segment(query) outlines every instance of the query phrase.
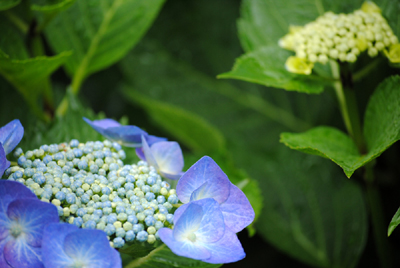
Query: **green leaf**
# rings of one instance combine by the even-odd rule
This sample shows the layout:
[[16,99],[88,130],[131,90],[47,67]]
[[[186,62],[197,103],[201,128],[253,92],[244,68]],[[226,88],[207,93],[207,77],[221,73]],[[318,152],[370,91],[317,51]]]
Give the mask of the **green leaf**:
[[321,267],[355,267],[366,243],[367,233],[367,215],[364,201],[360,187],[340,174],[334,165],[319,157],[304,155],[297,152],[283,148],[277,156],[264,160],[264,180],[260,182],[264,196],[264,208],[257,224],[259,231],[265,237],[274,245],[288,254],[312,266]]
[[319,155],[328,158],[343,168],[346,175],[350,178],[354,171],[376,158],[381,154],[395,142],[400,139],[400,93],[398,89],[400,85],[400,76],[392,76],[383,81],[377,88],[369,100],[364,119],[364,135],[368,149],[367,154],[361,155],[352,139],[344,133],[334,128],[328,127],[318,127],[301,134],[285,133],[281,133],[281,140],[287,147],[307,153]]
[[134,268],[138,267],[143,268],[166,268],[179,267],[184,268],[193,267],[212,268],[216,268],[222,266],[222,264],[211,264],[179,256],[175,255],[167,246],[163,245],[150,252],[147,256],[135,260],[124,267],[127,268]]
[[35,11],[39,11],[44,13],[51,14],[65,10],[71,6],[76,0],[32,0],[31,3],[31,9]]
[[164,1],[163,0],[99,0],[97,1],[76,1],[74,5],[66,11],[61,13],[50,23],[46,29],[46,35],[52,48],[59,53],[67,50],[71,50],[75,53],[70,57],[66,63],[66,68],[68,72],[73,77],[72,88],[77,91],[84,78],[90,74],[105,68],[121,59],[140,39],[148,29],[158,13]]
[[193,150],[193,151],[205,153],[218,152],[225,152],[225,142],[224,138],[220,132],[212,126],[205,120],[197,115],[172,105],[148,98],[138,92],[125,87],[124,89],[124,93],[130,100],[139,105],[146,110],[155,122],[157,124],[175,136],[184,144]]
[[389,225],[388,230],[388,236],[390,236],[395,229],[400,223],[400,208],[399,208],[393,217]]
[[23,34],[13,23],[11,23],[9,19],[1,15],[0,16],[0,32],[3,32],[0,36],[0,49],[12,59],[18,59],[20,60],[27,59],[29,56],[25,46],[25,42]]
[[230,78],[242,80],[272,87],[281,88],[291,91],[296,91],[306,93],[312,93],[317,94],[323,92],[325,81],[317,76],[309,75],[300,75],[288,72],[285,68],[285,63],[291,52],[284,50],[276,45],[272,45],[268,47],[263,47],[253,52],[250,52],[237,59],[232,71],[218,75],[218,78]]
[[6,10],[11,8],[17,5],[22,1],[20,0],[2,0],[0,3],[0,11],[2,10]]
[[0,74],[4,76],[22,95],[35,113],[40,117],[42,114],[41,110],[37,103],[38,97],[43,91],[46,80],[70,55],[68,51],[52,57],[43,56],[22,60],[15,60],[10,58],[10,57],[0,50]]

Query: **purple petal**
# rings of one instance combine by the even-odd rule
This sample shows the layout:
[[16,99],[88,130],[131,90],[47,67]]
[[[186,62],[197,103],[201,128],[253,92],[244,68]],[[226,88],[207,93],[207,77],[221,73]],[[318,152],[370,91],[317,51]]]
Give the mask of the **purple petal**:
[[78,227],[74,225],[65,223],[52,223],[47,225],[43,232],[43,241],[47,241],[42,244],[42,257],[45,267],[62,268],[72,266],[73,262],[72,258],[67,255],[64,250],[64,240],[67,235],[72,232],[78,230]]
[[10,162],[7,160],[5,151],[1,143],[0,144],[0,178],[1,178],[5,170],[10,166]]
[[4,247],[10,239],[10,237],[6,237],[6,239],[2,238],[4,239],[0,240],[0,267],[3,267],[8,268],[8,267],[12,268],[6,261],[4,257]]
[[180,172],[177,174],[171,174],[160,171],[159,170],[160,175],[165,178],[167,178],[173,180],[179,180],[182,176],[184,173],[185,172]]
[[22,139],[24,133],[24,129],[22,125],[18,119],[15,119],[6,125],[1,128],[0,129],[0,143],[2,143],[6,155],[12,151]]
[[148,135],[146,138],[146,140],[149,146],[154,145],[152,144],[160,142],[164,141],[167,141],[168,139],[164,137],[159,137],[151,135]]
[[244,258],[246,254],[245,253],[242,246],[235,233],[226,228],[224,236],[221,239],[214,243],[206,243],[208,244],[203,243],[203,246],[209,250],[211,254],[211,257],[207,259],[203,259],[202,261],[215,264],[220,263],[226,263],[235,262],[240,260]]
[[140,159],[144,161],[146,161],[145,155],[144,154],[143,149],[141,146],[140,148],[136,148],[135,150],[136,154],[139,158]]
[[124,146],[133,147],[139,147],[142,145],[141,138],[142,135],[147,136],[148,134],[144,131],[138,127],[134,126],[121,126],[119,127],[113,127],[105,129],[103,135],[110,139],[111,140],[118,142],[124,145]]
[[195,191],[206,182],[210,184],[203,190],[207,190],[203,195],[209,197],[212,196],[218,203],[222,203],[228,198],[230,185],[231,183],[226,175],[215,162],[213,159],[207,156],[204,156],[192,166],[188,169],[178,182],[176,190],[178,197],[183,203],[187,203],[192,200],[191,197],[192,193]]
[[122,125],[118,122],[112,119],[108,119],[96,120],[92,121],[84,117],[82,118],[97,131],[100,132],[99,129],[104,129],[112,127],[118,127]]
[[194,259],[201,260],[209,258],[211,256],[209,252],[205,247],[198,243],[194,243],[188,240],[181,241],[175,240],[173,234],[173,230],[166,228],[162,228],[157,231],[161,239],[171,250],[173,252],[177,255]]
[[10,239],[4,247],[3,255],[4,253],[4,258],[8,264],[12,267],[25,268],[40,268],[44,267],[41,261],[41,249],[36,247],[32,247],[28,245],[24,239]]
[[43,230],[47,224],[60,221],[59,220],[57,209],[53,204],[47,203],[36,199],[26,198],[18,199],[13,201],[8,205],[7,214],[10,220],[15,222],[22,226],[24,234],[24,239],[20,238],[17,240],[22,240],[26,241],[26,244],[36,248],[41,246]]
[[[198,205],[192,203],[187,206],[179,219],[179,220],[173,222],[176,222],[174,226],[173,233],[174,239],[178,240],[182,240],[186,239],[186,238],[189,233],[193,233],[197,231],[199,229],[204,215],[202,207]],[[179,207],[178,210],[180,209]]]
[[156,161],[144,136],[141,137],[142,141],[142,147],[145,158],[145,159],[149,165],[155,167],[157,171],[158,169],[159,171],[159,166],[158,166]]
[[30,198],[37,199],[36,195],[28,188],[21,183],[15,181],[1,180],[0,181],[0,221],[3,220],[7,219],[8,221],[8,216],[6,215],[7,209],[9,204],[16,199],[21,198]]
[[150,149],[155,160],[161,172],[166,174],[177,175],[183,170],[184,162],[181,148],[177,142],[173,142],[163,141],[164,142],[159,142],[152,145]]
[[111,248],[109,241],[105,232],[100,230],[79,229],[79,230],[70,233],[65,237],[64,242],[64,249],[66,254],[77,263],[87,263],[87,266],[93,268],[122,267],[122,262],[119,253],[115,249]]
[[220,204],[220,208],[224,217],[225,223],[227,227],[231,229],[235,233],[240,231],[250,224],[254,220],[255,214],[253,209],[249,201],[246,196],[239,188],[232,184],[231,183],[230,189],[230,193],[228,199],[224,203]]

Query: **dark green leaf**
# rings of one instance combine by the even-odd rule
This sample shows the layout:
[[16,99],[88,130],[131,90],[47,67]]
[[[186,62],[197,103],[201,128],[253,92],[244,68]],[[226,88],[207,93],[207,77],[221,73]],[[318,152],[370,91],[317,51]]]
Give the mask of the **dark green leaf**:
[[105,68],[119,60],[137,43],[154,20],[164,1],[165,0],[96,0],[94,1],[76,1],[74,5],[66,11],[59,14],[48,26],[46,31],[46,35],[53,49],[59,53],[63,51],[71,50],[75,53],[71,56],[66,63],[66,68],[69,74],[74,77],[75,83],[81,83],[84,78],[90,74]]
[[322,93],[324,86],[324,80],[316,76],[310,75],[300,75],[288,72],[285,68],[285,62],[291,53],[275,45],[272,45],[268,47],[263,47],[253,52],[250,52],[237,59],[232,71],[219,75],[218,78],[230,78],[237,79],[260,84],[267,86],[286,89],[287,90],[308,93]]
[[184,268],[193,267],[212,268],[216,268],[222,266],[222,264],[211,264],[179,256],[175,255],[167,246],[163,245],[150,252],[147,256],[135,260],[124,267],[127,268],[134,268],[138,267],[143,268],[165,268],[180,267]]
[[0,3],[0,10],[4,10],[9,9],[17,5],[22,1],[20,0],[2,0]]
[[400,223],[400,208],[399,208],[393,217],[389,225],[388,230],[388,236],[390,236],[395,229]]
[[129,99],[142,107],[146,110],[157,124],[175,136],[184,144],[195,151],[205,153],[225,151],[225,140],[219,131],[212,126],[205,120],[197,115],[182,109],[178,107],[148,98],[135,91],[125,87],[124,92]]
[[353,174],[355,170],[366,164],[376,158],[381,154],[395,142],[400,139],[400,92],[398,89],[400,85],[400,76],[394,76],[388,78],[379,85],[371,97],[367,107],[364,119],[364,135],[367,144],[368,154],[362,155],[359,153],[355,144],[346,134],[334,128],[328,127],[318,127],[301,134],[285,133],[281,133],[281,142],[293,149],[307,153],[319,155],[330,159],[341,167],[349,178]]
[[125,244],[124,247],[120,248],[118,251],[128,255],[133,259],[135,259],[143,257],[147,255],[157,247],[153,245],[151,245],[146,242],[147,243],[139,243]]
[[70,7],[76,0],[32,0],[31,3],[31,9],[37,11],[39,11],[45,13],[50,14],[62,11]]
[[0,32],[2,33],[0,36],[0,49],[12,59],[16,59],[20,60],[27,59],[29,56],[27,51],[25,47],[25,43],[23,33],[13,24],[9,20],[9,19],[4,16],[0,15]]

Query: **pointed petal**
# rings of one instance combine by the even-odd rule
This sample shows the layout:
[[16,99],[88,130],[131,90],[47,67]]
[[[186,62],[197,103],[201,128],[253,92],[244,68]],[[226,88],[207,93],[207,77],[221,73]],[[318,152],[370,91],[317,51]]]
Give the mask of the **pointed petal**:
[[75,231],[70,233],[65,237],[64,242],[64,249],[66,254],[77,263],[87,263],[93,268],[116,267],[121,267],[121,259],[118,252],[110,246],[109,241],[105,232],[100,230],[79,229]]
[[173,230],[166,228],[162,228],[157,231],[161,239],[171,250],[173,252],[177,255],[194,259],[201,260],[209,258],[211,256],[208,250],[203,246],[197,243],[190,242],[189,240],[181,241],[175,240],[173,234]]
[[202,219],[199,229],[195,233],[199,241],[204,242],[211,243],[219,240],[223,235],[225,231],[225,226],[224,219],[222,213],[219,208],[219,204],[212,198],[208,198],[189,203],[195,205],[200,205],[204,213]]
[[171,174],[160,171],[159,170],[160,175],[165,178],[167,178],[173,180],[179,180],[182,176],[184,173],[185,172],[180,172],[177,174]]
[[215,264],[220,263],[229,263],[238,261],[242,259],[246,256],[242,246],[235,233],[226,228],[224,236],[221,239],[214,243],[207,244],[203,243],[203,246],[209,250],[211,254],[211,257],[207,259],[203,259],[204,262],[213,263]]
[[6,155],[10,153],[17,145],[21,140],[23,136],[24,132],[24,129],[22,125],[18,119],[15,119],[6,125],[1,128],[0,129],[0,143],[2,143]]
[[111,127],[104,130],[104,134],[103,135],[112,140],[120,143],[124,145],[124,146],[133,147],[140,147],[142,143],[141,141],[141,137],[142,135],[147,136],[148,134],[144,131],[138,127],[134,126],[121,126],[117,127]]
[[253,209],[249,201],[246,196],[239,188],[232,184],[231,183],[230,190],[230,194],[228,198],[224,203],[220,204],[220,208],[224,217],[225,223],[227,227],[231,229],[235,233],[236,233],[242,230],[247,226],[254,220],[255,214]]
[[0,178],[1,178],[5,170],[10,166],[10,162],[7,160],[5,151],[1,143],[0,144]]
[[[201,206],[192,203],[187,207],[186,207],[184,212],[181,215],[178,221],[173,221],[176,222],[174,226],[173,233],[174,239],[179,240],[185,240],[190,233],[192,233],[196,232],[199,228],[203,218],[203,210]],[[179,207],[178,210],[180,209]]]
[[136,155],[140,158],[138,159],[140,159],[144,161],[146,161],[145,154],[144,156],[143,148],[141,147],[139,148],[135,148]]
[[47,241],[42,244],[42,257],[45,267],[60,268],[69,267],[73,265],[73,261],[64,251],[64,240],[67,235],[72,232],[78,230],[78,227],[74,225],[65,223],[52,223],[47,225],[43,233],[43,241]]
[[96,120],[92,121],[84,117],[82,118],[97,131],[100,132],[99,129],[104,129],[112,127],[118,127],[122,125],[118,122],[112,119],[108,119]]
[[183,170],[184,162],[181,148],[177,142],[173,142],[163,141],[164,142],[159,142],[152,145],[150,149],[154,158],[158,165],[161,172],[168,174],[174,175],[178,174]]
[[145,158],[147,163],[151,166],[155,167],[157,171],[158,169],[159,171],[159,166],[158,166],[156,161],[144,136],[141,137],[142,143],[142,147]]
[[0,181],[0,221],[5,220],[9,220],[7,214],[6,216],[8,206],[11,202],[19,198],[30,198],[37,199],[36,195],[28,188],[21,183],[15,181],[1,180]]
[[57,209],[54,205],[49,203],[43,202],[37,199],[26,198],[18,199],[11,202],[8,206],[7,212],[8,218],[12,221],[16,222],[23,227],[24,237],[17,240],[25,240],[27,245],[35,247],[40,247],[42,242],[42,236],[44,227],[49,223],[58,222],[59,220]]
[[[207,156],[204,156],[185,172],[178,182],[176,190],[179,199],[184,203],[188,203],[191,199],[191,194],[206,182],[209,182],[209,188],[206,190],[215,195],[212,197],[219,203],[223,202],[228,198],[229,192],[229,188],[231,183],[226,175],[215,162],[213,159]],[[209,197],[209,194],[205,195]]]
[[153,145],[155,143],[163,141],[167,141],[167,138],[154,136],[152,135],[148,135],[146,138],[146,140],[149,146]]
[[26,268],[44,268],[43,264],[41,260],[41,249],[36,247],[32,247],[27,244],[24,239],[10,239],[6,244],[3,251],[4,257],[6,261],[11,267]]

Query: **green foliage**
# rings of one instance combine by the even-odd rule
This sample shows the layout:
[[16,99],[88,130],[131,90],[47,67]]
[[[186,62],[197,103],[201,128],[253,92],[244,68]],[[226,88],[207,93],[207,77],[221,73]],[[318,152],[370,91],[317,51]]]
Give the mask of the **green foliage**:
[[399,208],[393,217],[389,225],[387,235],[390,236],[395,229],[400,223],[400,208]]
[[46,30],[46,35],[52,48],[58,53],[71,50],[75,53],[70,57],[66,63],[66,69],[73,78],[72,87],[74,91],[77,91],[84,78],[90,74],[103,69],[109,66],[122,58],[140,39],[151,24],[163,4],[164,0],[119,0],[115,1],[105,0],[95,1],[76,1],[72,7],[58,15],[48,26]]
[[263,192],[265,200],[264,204],[265,208],[260,217],[258,224],[260,232],[273,244],[290,255],[314,266],[321,267],[354,267],[365,245],[367,232],[366,210],[361,191],[359,187],[347,180],[336,171],[334,166],[322,159],[314,156],[305,156],[284,148],[274,160],[266,161],[265,178]]
[[148,98],[138,92],[131,90],[126,86],[124,92],[129,99],[145,109],[157,125],[163,128],[167,131],[174,134],[181,142],[192,150],[199,153],[225,152],[225,140],[221,133],[212,126],[204,119],[192,113],[175,106]]
[[272,45],[263,47],[255,51],[246,54],[237,59],[232,71],[219,75],[218,78],[230,78],[237,79],[260,84],[267,86],[306,93],[321,93],[326,82],[321,78],[317,76],[298,75],[288,72],[285,68],[285,60],[292,54],[276,45]]
[[6,10],[11,8],[17,5],[22,1],[20,0],[2,0],[0,3],[0,10]]
[[364,124],[364,134],[366,141],[368,151],[365,155],[360,153],[352,139],[344,133],[336,129],[329,127],[318,127],[310,130],[304,133],[297,134],[287,133],[282,133],[281,138],[281,142],[291,148],[307,153],[319,155],[330,159],[341,167],[342,167],[347,176],[351,177],[355,170],[363,166],[380,155],[395,142],[400,139],[400,93],[398,89],[400,85],[400,76],[394,76],[388,78],[379,85],[371,97],[365,113]]
[[181,267],[185,268],[192,267],[215,268],[222,266],[222,264],[211,264],[191,259],[183,257],[178,256],[171,252],[169,248],[163,245],[152,251],[146,256],[135,260],[128,264],[125,268],[133,268],[137,267],[146,268],[164,268]]
[[31,9],[33,10],[42,12],[48,14],[52,14],[65,10],[71,6],[76,0],[35,0],[31,1]]

